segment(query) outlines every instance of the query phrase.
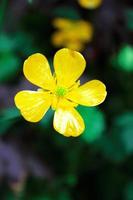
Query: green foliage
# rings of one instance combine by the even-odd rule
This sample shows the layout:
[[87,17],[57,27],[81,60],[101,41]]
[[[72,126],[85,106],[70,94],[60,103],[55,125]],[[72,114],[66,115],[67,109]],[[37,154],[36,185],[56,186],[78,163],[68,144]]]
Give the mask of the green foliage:
[[133,181],[129,181],[131,182],[128,182],[125,188],[124,192],[124,196],[125,198],[123,199],[128,200],[132,200],[133,198]]
[[0,82],[2,83],[9,80],[9,79],[13,78],[14,75],[15,77],[19,69],[20,62],[18,58],[13,54],[9,53],[5,53],[7,54],[1,54],[0,57],[0,63],[1,69],[0,78]]
[[129,8],[131,9],[126,9],[125,14],[126,23],[127,27],[130,31],[133,31],[133,22],[132,24],[133,20],[133,9]]
[[26,56],[35,52],[35,50],[32,43],[32,38],[30,38],[27,34],[20,32],[17,33],[17,34],[10,36],[6,35],[8,34],[2,33],[0,35],[0,67],[1,70],[0,75],[0,83],[4,83],[7,82],[17,76],[21,68],[22,70],[22,65],[19,58],[18,53],[21,53]]
[[126,158],[126,154],[125,149],[121,141],[119,132],[111,132],[111,135],[107,135],[101,138],[96,144],[99,151],[101,151],[102,154],[106,159],[112,161],[110,162],[118,163],[123,162]]
[[[57,17],[61,17],[70,19],[75,20],[79,20],[80,18],[80,16],[77,10],[71,7],[66,6],[63,6],[55,8],[55,10],[53,12],[54,16]],[[69,13],[68,11],[69,9]]]
[[95,140],[100,138],[105,130],[105,121],[103,113],[99,110],[98,109],[93,107],[94,108],[83,107],[85,106],[80,106],[79,105],[78,110],[83,118],[85,122],[85,130],[83,134],[82,135],[83,140],[84,140],[89,143],[94,142]]
[[6,11],[8,1],[6,0],[1,0],[0,5],[0,32],[2,30],[5,16],[5,9]]
[[3,33],[1,34],[0,35],[0,53],[5,53],[10,52],[15,48],[15,44],[13,40],[4,33]]
[[121,139],[124,147],[127,153],[128,154],[129,154],[133,153],[133,112],[127,112],[117,118],[115,122],[116,125],[119,130],[119,131],[121,135]]
[[49,109],[44,118],[39,122],[39,126],[44,130],[46,130],[50,131],[51,130],[52,120],[53,122],[54,111],[51,109]]
[[13,36],[12,39],[15,45],[15,47],[16,51],[20,52],[20,53],[26,57],[27,57],[32,54],[36,52],[37,52],[37,47],[35,47],[34,42],[33,36],[24,32],[17,32],[16,35]]
[[15,45],[14,41],[9,37],[5,34],[3,32],[0,36],[0,63],[1,69],[0,78],[0,82],[2,83],[12,78],[17,72],[18,71],[20,62],[19,58],[15,55],[14,51]]
[[133,70],[133,47],[130,45],[126,45],[122,47],[119,51],[117,56],[113,58],[113,65],[118,68],[119,68],[128,72],[132,72]]
[[9,108],[4,110],[3,111],[1,114],[3,120],[12,120],[17,118],[20,117],[20,113],[18,109],[15,107],[11,107],[13,108]]
[[33,0],[28,0],[28,3],[31,4],[33,3]]
[[133,153],[133,113],[127,112],[119,116],[115,118],[115,119],[113,122],[112,127],[109,134],[104,135],[96,144],[97,147],[106,158],[112,161],[117,163],[125,161],[126,158]]
[[0,118],[0,135],[1,135],[7,132],[17,120],[20,116],[20,112],[14,107],[15,108],[9,108],[5,110],[4,109],[2,113],[1,111]]

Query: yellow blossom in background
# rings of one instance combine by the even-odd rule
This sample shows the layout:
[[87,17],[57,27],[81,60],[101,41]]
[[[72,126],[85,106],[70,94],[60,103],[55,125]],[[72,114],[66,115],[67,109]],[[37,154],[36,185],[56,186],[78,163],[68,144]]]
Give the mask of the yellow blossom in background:
[[94,9],[100,6],[102,2],[102,0],[78,0],[79,4],[83,7],[87,9]]
[[92,40],[93,32],[93,28],[91,24],[90,23],[83,20],[71,20],[62,18],[58,18],[53,21],[53,25],[57,30],[52,36],[52,42],[55,47],[66,47],[77,51],[81,51],[83,50],[86,43]]
[[106,88],[104,84],[98,80],[93,80],[86,83],[80,86],[80,81],[77,81],[85,69],[86,63],[84,57],[78,52],[65,48],[57,51],[54,57],[54,64],[55,74],[52,75],[48,62],[45,56],[39,53],[34,54],[29,57],[24,63],[23,71],[26,78],[32,83],[40,87],[37,91],[32,91],[26,90],[18,92],[15,97],[15,103],[17,107],[21,112],[22,116],[28,121],[33,122],[37,122],[41,120],[46,113],[50,107],[55,111],[53,125],[56,131],[63,135],[68,137],[73,136],[75,137],[80,135],[84,130],[85,126],[84,121],[80,115],[75,108],[78,104],[86,106],[95,106],[101,103],[105,100],[106,94]]

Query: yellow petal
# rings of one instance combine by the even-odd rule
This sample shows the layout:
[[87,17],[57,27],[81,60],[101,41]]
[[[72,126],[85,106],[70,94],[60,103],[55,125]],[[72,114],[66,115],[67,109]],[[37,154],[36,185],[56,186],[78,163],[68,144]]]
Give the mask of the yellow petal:
[[52,90],[54,86],[54,79],[51,73],[51,71],[47,60],[45,56],[39,53],[38,53],[31,55],[26,61],[25,59],[24,65],[24,69],[23,67],[24,73],[24,74],[29,81],[34,84],[44,89]]
[[17,93],[15,97],[15,103],[18,109],[20,109],[22,116],[28,121],[33,122],[37,122],[41,120],[49,108],[51,104],[51,99],[50,94],[46,93],[47,92],[37,91],[22,91],[18,93]]
[[71,20],[70,20],[63,18],[57,18],[53,20],[53,26],[56,28],[61,29],[65,29],[71,26]]
[[72,86],[75,82],[81,75],[83,72],[85,68],[86,63],[84,57],[78,52],[65,48],[64,48],[60,50],[55,54],[54,61],[54,66],[57,79],[57,84],[61,86],[68,87]]
[[77,25],[77,38],[82,39],[80,40],[86,42],[91,41],[93,34],[93,28],[92,24],[86,21],[82,20],[80,20]]
[[105,85],[100,81],[98,80],[94,80],[90,81],[86,83],[78,88],[69,92],[67,96],[65,97],[68,98],[70,100],[82,105],[89,106],[95,106],[103,102],[104,101],[107,94]]
[[79,51],[83,50],[84,44],[84,42],[82,42],[82,37],[80,42],[80,39],[76,39],[76,37],[78,33],[75,33],[76,36],[75,37],[71,37],[70,34],[71,33],[66,33],[62,31],[63,32],[59,31],[57,32],[56,32],[53,34],[51,39],[54,46],[59,47],[64,47],[74,50]]
[[51,39],[53,44],[57,47],[60,47],[64,45],[65,40],[64,35],[61,31],[58,31],[53,34]]
[[84,43],[83,42],[79,40],[74,40],[76,41],[72,41],[66,42],[66,46],[65,44],[64,46],[73,50],[80,51],[82,51],[84,48]]
[[57,108],[61,108],[59,107],[66,109],[71,108],[69,107],[73,108],[71,107],[77,107],[78,104],[75,103],[66,99],[67,98],[60,98],[58,104],[57,103]]
[[52,102],[51,107],[53,110],[57,110],[55,109],[62,107],[60,108],[65,108],[66,109],[72,107],[77,107],[77,104],[71,101],[70,101],[63,97],[62,98],[58,98],[56,95],[52,95]]
[[84,130],[85,127],[84,122],[82,118],[78,112],[73,108],[66,109],[64,108],[58,108],[55,113],[54,118],[54,122],[53,122],[55,130],[61,134],[67,137],[71,136],[76,137],[80,135]]
[[78,0],[80,5],[85,8],[92,9],[94,9],[101,5],[102,1],[103,0]]

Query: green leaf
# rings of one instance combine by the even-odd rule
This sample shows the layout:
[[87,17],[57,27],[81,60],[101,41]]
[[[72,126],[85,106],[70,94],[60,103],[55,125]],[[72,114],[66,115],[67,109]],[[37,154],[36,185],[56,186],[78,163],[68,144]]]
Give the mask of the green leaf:
[[85,130],[81,137],[87,142],[90,143],[101,137],[105,129],[105,121],[104,116],[102,112],[96,108],[90,108],[82,106],[80,106],[79,105],[78,110],[84,120],[85,124]]
[[13,40],[16,47],[16,50],[22,53],[23,55],[28,56],[33,53],[37,52],[38,50],[34,47],[33,42],[34,41],[33,36],[24,32],[17,32],[16,35],[13,36],[12,39]]
[[123,114],[117,118],[115,122],[115,126],[116,126],[120,133],[120,137],[123,145],[127,154],[129,154],[133,153],[133,113],[131,112],[127,112]]
[[12,122],[11,121],[7,121],[6,124],[4,120],[0,119],[0,135],[2,135],[6,133],[10,128],[12,126]]
[[128,72],[133,71],[133,47],[130,45],[124,45],[119,51],[117,55],[113,57],[112,62],[113,66],[116,68],[118,68],[124,70]]
[[65,183],[66,181],[68,185],[72,187],[76,185],[78,181],[77,180],[77,179],[76,175],[72,174],[70,174],[66,176],[65,179]]
[[60,191],[57,198],[57,200],[72,200],[71,196],[70,195],[69,191],[68,191],[64,189],[63,191],[62,189],[61,193]]
[[119,116],[118,116],[113,120],[111,128],[108,135],[107,134],[102,137],[96,144],[96,147],[102,152],[103,156],[110,160],[114,162],[123,162],[126,158],[128,156],[132,154],[133,152],[133,113],[129,112],[125,112],[127,113],[124,113]]
[[133,200],[133,181],[130,182],[129,181],[125,188],[124,192],[124,196],[125,198],[123,199],[128,200]]
[[52,131],[53,125],[53,121],[54,111],[51,109],[50,108],[44,117],[39,123],[39,125],[43,130],[47,130]]
[[13,108],[9,108],[5,110],[1,113],[3,121],[4,120],[10,120],[20,117],[20,111],[15,107],[11,107]]
[[14,54],[8,53],[4,53],[6,54],[1,54],[0,57],[0,70],[1,68],[0,75],[0,83],[2,83],[8,81],[14,76],[15,76],[18,70],[19,70],[20,62],[19,64],[19,60]]
[[133,112],[125,112],[125,113],[119,116],[115,119],[115,126],[122,127],[123,128],[133,126]]
[[55,17],[59,17],[66,18],[74,20],[79,20],[80,18],[80,16],[77,10],[72,7],[65,6],[61,6],[59,7],[58,7],[53,10],[53,15],[54,13]]
[[8,0],[1,0],[0,3],[0,32],[3,28],[3,26],[5,18],[6,11],[8,2]]
[[8,109],[7,109],[1,112],[0,117],[0,133],[1,135],[7,132],[10,128],[16,121],[17,118],[20,117],[20,112],[15,108],[10,108]]
[[133,31],[133,9],[129,8],[130,9],[125,10],[125,17],[126,25],[129,30]]
[[105,135],[101,138],[97,142],[95,145],[97,146],[95,147],[99,149],[97,150],[102,153],[103,157],[116,163],[123,162],[125,159],[127,155],[126,154],[125,149],[121,141],[119,132],[113,132],[113,129],[110,134],[111,135]]
[[5,33],[1,33],[0,36],[0,53],[5,53],[6,51],[6,53],[11,51],[15,48],[15,44],[13,40],[11,39],[13,38],[8,37]]

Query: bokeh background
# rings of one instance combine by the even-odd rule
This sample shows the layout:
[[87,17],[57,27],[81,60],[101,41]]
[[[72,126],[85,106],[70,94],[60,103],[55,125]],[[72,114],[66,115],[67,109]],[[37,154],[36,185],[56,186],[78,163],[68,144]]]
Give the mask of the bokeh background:
[[[90,0],[86,1],[70,0],[1,0],[0,3],[0,200],[78,200],[133,200],[133,89],[133,3],[129,0]],[[52,68],[52,62],[55,52],[62,47],[70,47],[79,51],[83,54],[87,62],[86,70],[81,81],[84,82],[89,79],[98,79],[105,83],[107,87],[108,95],[104,103],[97,107],[89,108],[79,106],[78,110],[84,118],[86,126],[85,132],[80,137],[74,138],[66,138],[54,131],[52,126],[53,112],[51,109],[40,123],[34,124],[26,122],[20,115],[14,104],[14,95],[19,91],[23,89],[34,89],[34,86],[29,83],[23,76],[23,63],[26,58],[33,53],[38,52],[45,54],[49,60]],[[87,25],[82,25],[81,21]]]

